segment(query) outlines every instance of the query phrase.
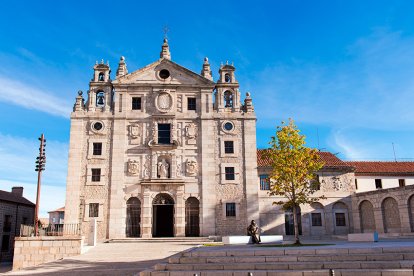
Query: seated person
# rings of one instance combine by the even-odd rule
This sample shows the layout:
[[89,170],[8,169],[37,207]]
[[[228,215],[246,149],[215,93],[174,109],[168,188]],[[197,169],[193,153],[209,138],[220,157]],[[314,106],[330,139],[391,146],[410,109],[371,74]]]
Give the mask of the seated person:
[[261,241],[259,233],[259,228],[256,224],[254,220],[252,220],[250,225],[248,226],[247,231],[247,235],[252,237],[253,244],[254,243],[260,243]]

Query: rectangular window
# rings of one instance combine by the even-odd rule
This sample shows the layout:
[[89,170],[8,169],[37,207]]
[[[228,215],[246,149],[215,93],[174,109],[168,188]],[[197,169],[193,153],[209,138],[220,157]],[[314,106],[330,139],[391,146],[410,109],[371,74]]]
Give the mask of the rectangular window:
[[382,180],[380,179],[375,179],[375,183],[376,189],[382,189]]
[[399,181],[399,187],[404,187],[405,185],[405,179],[401,179],[397,180]]
[[158,124],[158,144],[170,144],[171,126],[171,124]]
[[10,215],[5,215],[4,217],[3,232],[10,232],[11,230],[11,220],[12,216]]
[[322,222],[321,213],[311,213],[312,225],[313,226],[322,226]]
[[10,235],[3,235],[2,239],[1,252],[5,252],[9,251],[10,241]]
[[190,110],[196,110],[196,98],[190,97],[188,98],[187,99],[187,109]]
[[93,155],[102,155],[102,143],[93,143]]
[[270,190],[270,186],[269,175],[261,175],[259,176],[260,180],[260,190]]
[[132,97],[132,110],[141,110],[141,97]]
[[236,215],[236,204],[234,203],[226,203],[226,217],[235,217]]
[[336,225],[337,226],[346,226],[345,213],[335,213]]
[[232,141],[224,141],[224,152],[227,154],[234,154],[234,142]]
[[225,167],[225,180],[235,180],[235,171],[234,167]]
[[89,203],[89,217],[98,217],[99,215],[99,203]]
[[312,180],[311,181],[312,188],[316,191],[319,191],[320,189],[320,180],[319,175],[315,175],[315,178]]
[[358,182],[356,178],[355,179],[355,188],[358,189]]
[[27,217],[23,217],[22,219],[22,223],[23,225],[27,225],[27,219],[28,221]]
[[100,182],[101,176],[101,169],[99,168],[93,168],[95,169],[91,169],[92,173],[92,182]]

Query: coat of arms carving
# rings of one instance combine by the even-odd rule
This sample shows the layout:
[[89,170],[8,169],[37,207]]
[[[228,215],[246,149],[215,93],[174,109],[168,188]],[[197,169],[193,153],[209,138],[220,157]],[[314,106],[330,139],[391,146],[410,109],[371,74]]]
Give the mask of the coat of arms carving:
[[135,160],[129,160],[127,166],[128,171],[129,175],[135,176],[139,175],[140,167],[139,167],[140,165],[139,161]]
[[187,160],[186,165],[186,171],[187,175],[188,175],[192,176],[197,174],[198,170],[198,166],[197,161],[193,160]]

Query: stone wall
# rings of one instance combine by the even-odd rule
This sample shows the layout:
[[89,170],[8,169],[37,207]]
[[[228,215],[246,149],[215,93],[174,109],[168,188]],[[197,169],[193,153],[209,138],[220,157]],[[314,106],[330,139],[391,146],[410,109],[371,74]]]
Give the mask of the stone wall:
[[80,254],[83,242],[82,237],[16,237],[14,247],[15,245],[13,264],[13,270],[18,270],[27,267],[39,265],[43,263],[50,262],[63,258]]
[[378,233],[386,235],[399,235],[405,233],[410,233],[414,232],[414,185],[388,189],[384,189],[356,194],[352,196],[352,205],[354,217],[355,229],[355,233],[377,231]]

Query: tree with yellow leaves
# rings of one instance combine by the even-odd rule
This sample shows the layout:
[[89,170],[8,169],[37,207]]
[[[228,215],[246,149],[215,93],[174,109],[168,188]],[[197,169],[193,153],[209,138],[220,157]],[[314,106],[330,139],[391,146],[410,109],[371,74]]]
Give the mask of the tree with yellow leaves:
[[281,205],[284,210],[292,209],[293,213],[295,240],[295,244],[300,244],[297,209],[300,205],[312,203],[326,197],[322,196],[317,197],[311,196],[316,192],[318,184],[315,173],[323,167],[323,162],[321,161],[316,149],[305,147],[305,136],[300,134],[299,130],[292,119],[289,119],[289,125],[282,122],[281,126],[277,126],[276,136],[271,137],[270,143],[271,147],[267,152],[268,157],[271,161],[272,169],[270,176],[270,195],[284,196],[286,200],[274,202],[272,204]]

